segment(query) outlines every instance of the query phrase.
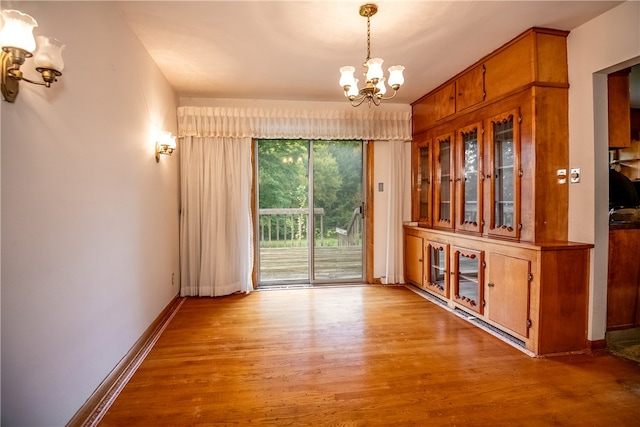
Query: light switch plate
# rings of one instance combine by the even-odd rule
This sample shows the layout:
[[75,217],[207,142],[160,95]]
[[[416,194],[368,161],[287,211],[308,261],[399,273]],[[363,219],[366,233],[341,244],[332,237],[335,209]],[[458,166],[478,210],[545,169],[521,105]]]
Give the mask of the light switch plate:
[[565,184],[567,181],[567,170],[565,169],[558,169],[557,171],[557,175],[558,183],[561,184]]

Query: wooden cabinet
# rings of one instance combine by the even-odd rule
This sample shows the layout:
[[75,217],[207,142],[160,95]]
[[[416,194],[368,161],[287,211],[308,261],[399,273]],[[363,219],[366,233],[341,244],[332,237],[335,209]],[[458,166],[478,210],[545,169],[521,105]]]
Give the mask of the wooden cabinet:
[[630,96],[630,75],[631,69],[629,68],[608,75],[608,124],[609,148],[625,148],[630,146],[631,142],[631,119]]
[[463,74],[455,80],[443,86],[434,93],[435,106],[434,113],[436,121],[441,120],[466,109],[483,101],[486,95],[484,83],[485,69],[484,65],[478,65]]
[[421,236],[410,235],[405,237],[405,247],[404,251],[405,261],[405,279],[410,282],[422,287],[423,277],[423,240]]
[[610,229],[609,234],[609,259],[607,297],[607,330],[623,329],[640,326],[640,264],[638,255],[640,251],[640,228],[632,229]]
[[424,253],[426,254],[425,273],[424,281],[428,290],[445,298],[449,298],[450,291],[450,272],[449,245],[440,242],[425,240]]
[[520,182],[523,172],[520,166],[520,160],[519,113],[517,109],[509,112],[500,114],[489,119],[489,141],[488,145],[489,151],[490,172],[488,176],[490,185],[490,209],[488,235],[518,239],[520,235],[521,222],[520,215]]
[[458,129],[456,133],[456,142],[457,172],[455,189],[456,199],[456,229],[481,234],[483,221],[483,166],[484,162],[483,153],[483,124],[479,122]]
[[412,216],[416,218],[420,226],[429,227],[432,225],[432,217],[433,179],[432,144],[430,139],[416,140],[413,146],[415,151],[412,155],[412,169],[418,172],[414,176],[412,196],[413,194],[412,206],[415,210]]
[[[407,240],[423,239],[407,245],[407,280],[433,295],[445,300],[449,309],[464,312],[479,325],[498,329],[520,346],[537,355],[586,349],[589,255],[592,245],[568,242],[568,183],[557,180],[557,170],[568,169],[568,80],[566,48],[567,32],[533,28],[451,78],[413,104],[412,217],[421,227],[404,227]],[[427,190],[423,185],[425,174],[432,177]]]
[[[538,71],[526,73],[526,82],[497,99],[491,99],[491,92],[487,88],[487,99],[443,119],[420,122],[421,131],[413,135],[416,141],[432,141],[433,167],[431,224],[425,226],[494,238],[515,240],[525,242],[566,241],[568,234],[568,183],[557,180],[557,170],[569,169],[568,130],[568,85],[565,78],[560,76],[562,69],[566,72],[565,55],[551,56],[565,41],[566,33],[536,29],[530,31],[515,44],[508,44],[504,51],[492,54],[491,59],[474,65],[449,83],[455,85],[462,77],[481,69],[486,62],[486,81],[488,85],[490,70],[501,65],[499,59],[506,63],[525,58],[530,67]],[[434,101],[442,86],[413,105],[415,113],[423,110],[422,102]],[[540,36],[544,40],[545,52],[531,53],[542,46],[533,46]],[[420,216],[415,208],[411,220],[420,222]],[[530,80],[543,75],[550,82]],[[552,64],[539,64],[540,57]],[[476,128],[478,141],[476,146],[473,139]],[[415,182],[418,171],[413,169]],[[530,55],[523,54],[531,49]],[[554,63],[558,70],[553,71]]]
[[455,103],[456,99],[456,86],[454,81],[435,92],[435,119],[440,120],[454,114],[456,105]]
[[417,134],[436,125],[438,121],[468,112],[528,87],[533,84],[555,87],[568,87],[568,74],[566,44],[565,38],[569,32],[550,29],[533,28],[523,33],[442,84],[433,91],[417,100],[413,104],[413,133]]
[[485,72],[485,65],[478,65],[465,73],[456,80],[456,111],[462,111],[469,107],[478,104],[484,100],[486,96],[484,80]]
[[520,337],[527,338],[529,329],[531,323],[529,310],[530,306],[530,282],[533,277],[531,273],[531,260],[491,252],[488,257],[488,266],[489,264],[487,283],[488,318]]
[[453,298],[456,303],[461,305],[474,312],[481,314],[483,313],[484,304],[484,252],[477,250],[454,246],[453,251]]
[[435,170],[436,178],[434,192],[434,227],[446,229],[454,229],[454,188],[455,159],[453,151],[453,133],[448,133],[435,137],[434,142]]
[[[480,326],[484,324],[500,330],[509,342],[535,355],[540,355],[585,350],[587,343],[587,328],[589,252],[593,245],[567,242],[562,243],[530,244],[492,239],[469,235],[459,235],[442,230],[405,226],[405,248],[415,247],[415,253],[424,254],[422,267],[411,267],[415,271],[423,271],[424,277],[417,277],[417,273],[410,273],[410,265],[406,264],[406,277],[409,282],[446,302],[446,309],[457,312],[467,312],[469,318]],[[416,265],[418,257],[407,252],[404,256]]]

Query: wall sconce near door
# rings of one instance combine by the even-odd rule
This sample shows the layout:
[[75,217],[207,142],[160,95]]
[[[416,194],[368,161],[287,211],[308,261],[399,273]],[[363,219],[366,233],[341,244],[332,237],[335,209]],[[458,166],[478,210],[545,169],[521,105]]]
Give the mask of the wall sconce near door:
[[27,58],[32,57],[36,47],[36,40],[32,33],[34,28],[38,25],[34,18],[17,10],[3,10],[1,14],[4,24],[0,33],[0,45],[2,49],[0,60],[2,65],[1,86],[1,91],[6,101],[14,103],[19,91],[19,84],[21,80],[30,83],[50,87],[51,83],[57,81],[57,77],[61,76],[64,65],[62,57],[62,50],[66,46],[55,38],[37,36],[37,51],[34,58],[34,64],[37,71],[42,74],[43,82],[32,81],[24,77],[20,68]]
[[160,154],[171,155],[176,147],[176,138],[171,132],[163,131],[158,134],[156,145],[156,162],[160,162]]

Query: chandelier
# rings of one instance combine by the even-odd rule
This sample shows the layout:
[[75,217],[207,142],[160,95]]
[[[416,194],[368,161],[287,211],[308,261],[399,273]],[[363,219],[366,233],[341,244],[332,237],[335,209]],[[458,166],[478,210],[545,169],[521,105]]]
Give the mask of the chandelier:
[[393,98],[404,81],[403,73],[404,67],[400,65],[394,65],[388,69],[389,75],[387,83],[393,90],[393,95],[384,97],[387,91],[384,74],[382,69],[383,59],[370,57],[370,17],[376,14],[378,8],[376,4],[365,4],[360,7],[359,14],[367,19],[367,55],[363,65],[367,71],[364,74],[366,78],[366,82],[364,88],[358,88],[359,79],[354,78],[355,67],[351,66],[344,66],[340,68],[341,75],[340,80],[340,86],[342,86],[345,95],[349,100],[353,107],[357,107],[367,100],[369,105],[373,104],[379,106],[381,101]]

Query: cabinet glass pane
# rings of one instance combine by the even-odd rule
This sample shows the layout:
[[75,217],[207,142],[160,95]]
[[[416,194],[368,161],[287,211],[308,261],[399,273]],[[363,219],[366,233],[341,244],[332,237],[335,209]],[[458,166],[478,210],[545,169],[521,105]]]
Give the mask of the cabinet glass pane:
[[458,267],[457,298],[461,299],[469,305],[477,308],[479,299],[479,276],[480,268],[479,259],[476,255],[468,256],[458,252]]
[[452,221],[451,214],[450,216],[451,211],[450,207],[451,203],[451,190],[450,186],[451,176],[451,143],[449,139],[439,141],[439,150],[440,176],[440,198],[438,201],[440,214],[438,219],[441,220]]
[[494,194],[494,208],[495,227],[514,227],[514,211],[515,195],[514,188],[515,184],[514,167],[514,149],[513,126],[513,116],[510,119],[501,123],[495,123],[493,139],[494,143],[494,186],[493,190]]
[[431,263],[430,268],[430,284],[442,292],[445,292],[446,262],[446,253],[444,247],[438,247],[430,246],[430,259]]
[[420,218],[429,218],[430,214],[429,210],[430,208],[429,204],[430,178],[430,162],[429,147],[420,147],[420,175],[421,179],[420,184]]
[[463,222],[468,223],[477,223],[478,221],[478,157],[478,149],[477,130],[462,134],[464,148],[464,183]]

